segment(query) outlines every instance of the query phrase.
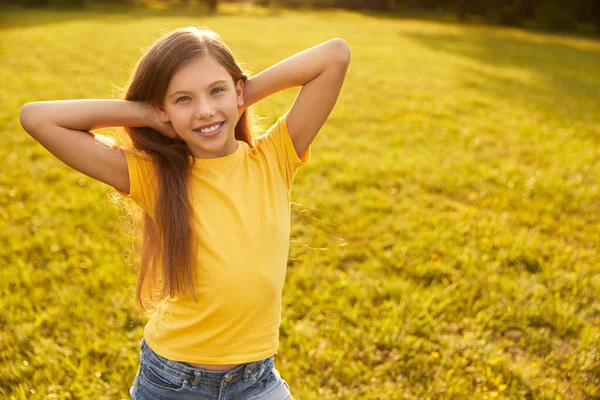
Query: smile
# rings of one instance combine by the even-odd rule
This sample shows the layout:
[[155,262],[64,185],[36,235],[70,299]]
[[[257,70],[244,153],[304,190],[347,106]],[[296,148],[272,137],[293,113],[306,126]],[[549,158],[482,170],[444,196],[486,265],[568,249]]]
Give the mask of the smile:
[[194,129],[194,131],[205,137],[209,137],[216,136],[221,130],[221,129],[224,124],[224,122],[220,122],[212,125],[208,127],[200,129]]

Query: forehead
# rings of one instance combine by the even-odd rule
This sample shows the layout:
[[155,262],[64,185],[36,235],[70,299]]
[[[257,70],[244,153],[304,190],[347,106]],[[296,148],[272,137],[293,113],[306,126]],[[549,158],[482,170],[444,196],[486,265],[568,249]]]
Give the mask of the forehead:
[[217,80],[233,81],[226,69],[218,63],[213,57],[207,55],[192,60],[179,69],[172,78],[167,91],[167,95],[179,90],[202,89],[211,83]]

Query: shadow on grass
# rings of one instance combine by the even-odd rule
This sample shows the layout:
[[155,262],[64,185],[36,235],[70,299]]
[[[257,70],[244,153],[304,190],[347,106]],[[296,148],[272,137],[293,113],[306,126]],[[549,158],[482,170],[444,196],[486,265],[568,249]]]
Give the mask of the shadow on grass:
[[[600,41],[596,42],[589,46],[566,43],[561,38],[550,35],[539,36],[540,38],[521,36],[517,33],[481,30],[476,32],[465,31],[456,35],[440,34],[399,33],[401,36],[411,38],[432,49],[442,51],[447,53],[464,55],[498,65],[506,65],[524,67],[532,67],[541,66],[540,70],[554,74],[571,68],[565,68],[565,63],[573,62],[580,66],[584,63],[583,68],[594,68],[600,66]],[[600,80],[596,77],[596,81]]]
[[[464,32],[455,35],[443,34],[428,34],[404,32],[398,33],[401,37],[410,39],[435,52],[442,52],[457,58],[470,58],[478,63],[508,70],[520,70],[539,77],[539,94],[554,95],[564,99],[572,95],[586,98],[600,107],[600,73],[600,41],[597,47],[584,45],[565,43],[550,36],[530,37],[525,36],[519,37],[517,33],[481,30],[476,33],[465,30]],[[513,83],[515,90],[528,90],[533,88],[526,86],[508,75],[499,81],[500,86]],[[466,76],[485,73],[473,67]],[[485,76],[486,80],[498,79],[498,76]],[[504,95],[508,94],[504,88]]]

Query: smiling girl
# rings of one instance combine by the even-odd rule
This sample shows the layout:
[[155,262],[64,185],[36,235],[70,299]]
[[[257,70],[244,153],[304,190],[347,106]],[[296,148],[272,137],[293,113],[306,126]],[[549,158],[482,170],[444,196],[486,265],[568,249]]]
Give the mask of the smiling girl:
[[[124,100],[70,100],[27,103],[22,107],[20,117],[25,130],[59,159],[76,170],[109,185],[139,205],[143,211],[142,249],[136,296],[139,309],[152,314],[141,340],[140,366],[129,395],[135,399],[252,399],[275,400],[293,399],[288,384],[274,367],[274,357],[278,351],[282,293],[286,272],[290,230],[290,190],[296,170],[310,159],[310,146],[336,103],[350,62],[349,46],[341,39],[330,40],[293,55],[250,78],[243,73],[234,55],[217,34],[210,30],[189,27],[175,30],[158,39],[140,59],[127,86]],[[246,108],[271,94],[295,86],[303,86],[292,106],[267,131],[252,135]],[[91,130],[123,125],[132,146],[109,145]]]

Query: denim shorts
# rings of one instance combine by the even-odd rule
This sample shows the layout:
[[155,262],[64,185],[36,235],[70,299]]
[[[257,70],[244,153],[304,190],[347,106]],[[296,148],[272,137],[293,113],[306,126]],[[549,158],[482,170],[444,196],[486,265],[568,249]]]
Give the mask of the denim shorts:
[[140,365],[133,385],[128,392],[133,400],[167,400],[172,399],[185,400],[285,400],[291,393],[289,386],[274,367],[274,355],[263,360],[243,364],[229,370],[221,371],[213,371],[194,367],[186,363],[167,359],[155,353],[142,337],[140,345]]

